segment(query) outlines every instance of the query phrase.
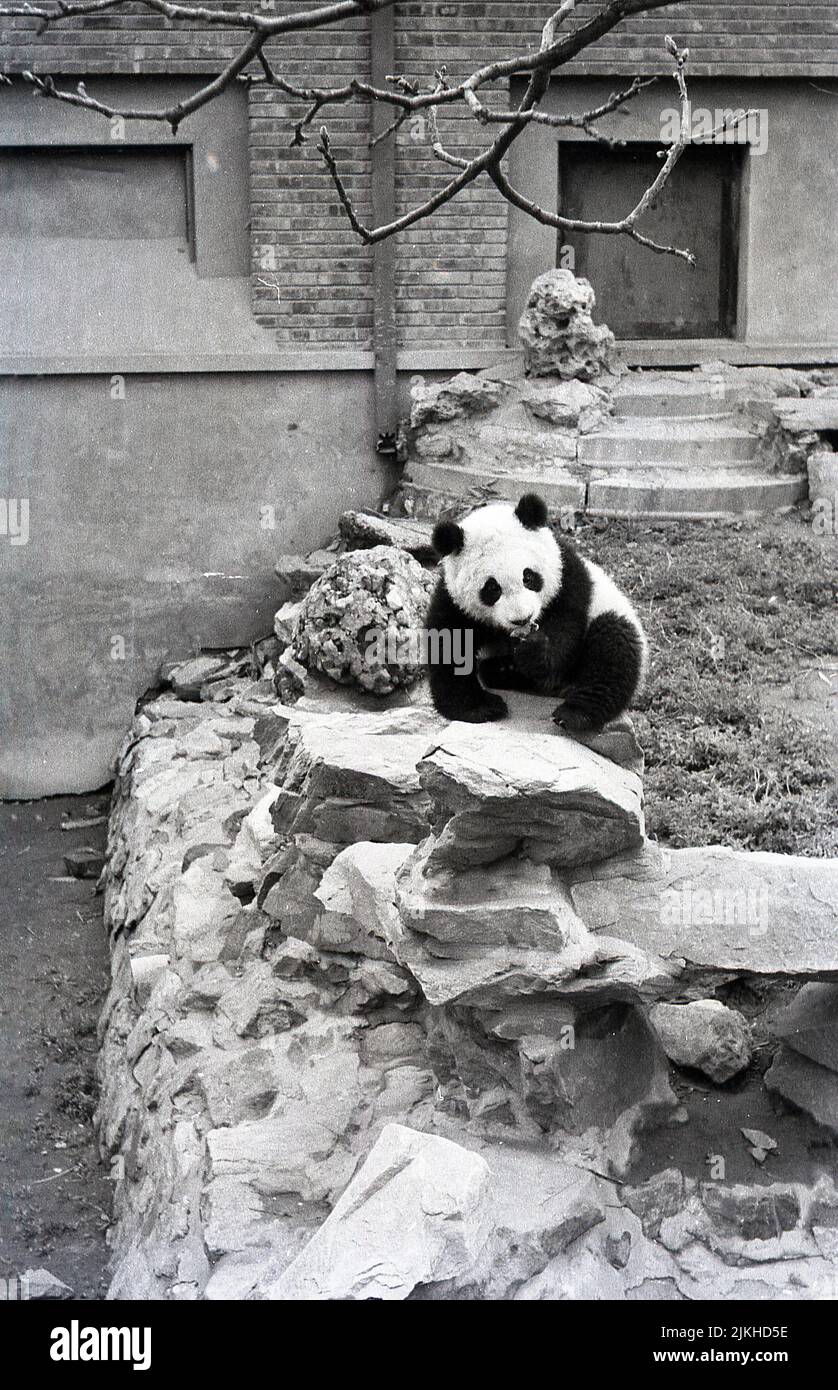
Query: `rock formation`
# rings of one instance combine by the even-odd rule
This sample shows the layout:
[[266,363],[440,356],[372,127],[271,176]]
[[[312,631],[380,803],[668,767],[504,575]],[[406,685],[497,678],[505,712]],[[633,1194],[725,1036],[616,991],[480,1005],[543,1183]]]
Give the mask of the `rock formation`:
[[539,377],[547,375],[582,382],[595,381],[604,374],[614,372],[617,360],[614,335],[605,325],[595,326],[591,317],[595,304],[594,290],[587,280],[575,276],[568,269],[553,269],[537,277],[530,289],[518,330],[524,350],[525,367],[528,375]]
[[834,1283],[838,1195],[831,1181],[734,1185],[664,1172],[638,1184],[631,1176],[649,1130],[684,1123],[666,1053],[724,1087],[746,1044],[732,1011],[713,996],[738,980],[811,981],[775,1028],[783,1043],[766,1082],[826,1125],[837,1073],[832,1038],[838,966],[828,948],[838,926],[835,867],[830,862],[704,850],[664,853],[644,840],[637,751],[625,727],[583,744],[560,735],[530,704],[500,727],[448,726],[425,705],[358,712],[334,689],[282,707],[270,681],[237,678],[225,703],[159,697],[138,714],[119,763],[105,874],[106,914],[113,938],[113,981],[101,1022],[99,1127],[103,1152],[115,1164],[114,1298],[491,1298],[779,1296],[792,1276],[798,1297],[821,1297]]

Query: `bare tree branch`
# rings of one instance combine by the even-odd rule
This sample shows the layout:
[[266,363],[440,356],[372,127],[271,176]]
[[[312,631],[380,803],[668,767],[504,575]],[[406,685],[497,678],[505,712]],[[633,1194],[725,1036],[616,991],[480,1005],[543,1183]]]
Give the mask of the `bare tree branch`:
[[[554,128],[575,128],[583,130],[592,139],[612,147],[625,145],[625,141],[604,134],[596,129],[596,122],[628,102],[641,91],[656,83],[660,79],[653,77],[642,79],[636,76],[628,89],[612,94],[609,99],[598,107],[579,115],[549,113],[534,109],[526,113],[529,124],[540,124]],[[514,118],[517,113],[509,111],[498,111],[488,107],[474,99],[469,105],[473,115],[482,124],[506,123]]]
[[[194,22],[221,27],[248,30],[270,36],[325,27],[362,14],[371,14],[392,6],[396,0],[338,0],[334,3],[316,7],[297,15],[288,15],[272,18],[249,11],[207,8],[199,5],[173,3],[169,0],[135,0],[139,4],[173,21]],[[77,4],[69,0],[55,0],[50,8],[27,3],[0,6],[0,17],[21,17],[39,19],[44,26],[64,20],[87,16],[120,7],[125,0],[78,0]]]
[[[395,135],[411,114],[426,113],[426,133],[433,158],[456,172],[427,199],[385,225],[370,228],[361,221],[337,164],[326,125],[321,125],[316,147],[353,231],[367,244],[380,243],[430,216],[485,174],[504,198],[536,220],[565,230],[627,236],[656,253],[674,255],[694,264],[695,257],[686,249],[657,243],[637,227],[665,185],[692,138],[685,75],[688,52],[666,38],[679,93],[680,121],[677,138],[667,151],[658,174],[629,214],[615,221],[586,221],[568,218],[544,208],[511,185],[501,165],[510,147],[530,125],[574,129],[611,147],[625,143],[599,129],[599,123],[659,79],[640,76],[592,110],[578,114],[547,112],[539,109],[553,74],[628,17],[663,8],[676,0],[603,0],[594,14],[574,27],[568,26],[577,9],[577,0],[563,0],[544,22],[537,48],[487,63],[456,82],[440,68],[427,91],[407,75],[394,74],[380,88],[357,77],[334,87],[293,84],[282,74],[273,45],[287,36],[319,29],[391,8],[395,0],[337,0],[273,17],[250,10],[214,9],[175,0],[136,0],[141,6],[175,24],[201,23],[239,31],[245,36],[238,52],[218,74],[172,106],[150,109],[114,107],[92,96],[81,81],[72,91],[59,88],[52,77],[25,71],[21,77],[41,95],[114,119],[166,122],[175,133],[182,121],[237,82],[274,89],[306,107],[293,124],[292,145],[303,145],[307,131],[324,109],[358,100],[392,107],[393,119],[369,141],[371,147]],[[41,32],[54,23],[119,9],[126,0],[51,0],[42,4],[0,4],[0,16],[31,18]],[[482,149],[468,158],[448,148],[440,133],[439,114],[448,106],[466,108],[479,126],[497,128],[497,135]],[[521,74],[529,76],[525,92],[517,109],[498,109],[482,99],[482,90]],[[705,138],[713,139],[727,132],[723,129]]]

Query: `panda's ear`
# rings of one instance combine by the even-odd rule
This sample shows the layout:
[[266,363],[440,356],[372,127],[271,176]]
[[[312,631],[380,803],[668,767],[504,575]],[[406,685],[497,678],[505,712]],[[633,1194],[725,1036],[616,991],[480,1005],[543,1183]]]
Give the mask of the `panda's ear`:
[[432,534],[432,545],[437,554],[441,557],[458,553],[462,550],[465,538],[462,528],[454,522],[449,520],[441,520],[436,525]]
[[521,497],[515,509],[515,515],[523,527],[529,530],[535,530],[546,526],[548,521],[548,513],[546,504],[540,496],[534,493],[528,493]]

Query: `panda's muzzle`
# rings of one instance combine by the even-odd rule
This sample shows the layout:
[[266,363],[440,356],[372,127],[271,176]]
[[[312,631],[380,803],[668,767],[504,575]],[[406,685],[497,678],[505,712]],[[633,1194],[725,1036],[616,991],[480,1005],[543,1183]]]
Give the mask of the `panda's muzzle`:
[[509,633],[512,638],[520,639],[528,637],[538,631],[538,624],[537,620],[529,618],[524,618],[510,623]]

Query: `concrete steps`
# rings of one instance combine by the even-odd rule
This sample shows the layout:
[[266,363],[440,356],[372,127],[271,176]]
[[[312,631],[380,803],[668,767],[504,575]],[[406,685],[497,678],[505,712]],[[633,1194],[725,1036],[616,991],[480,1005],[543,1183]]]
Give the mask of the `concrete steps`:
[[[585,509],[586,485],[584,478],[556,465],[542,468],[531,466],[517,470],[500,472],[485,468],[472,468],[456,464],[438,464],[411,460],[408,469],[410,483],[423,495],[451,498],[470,497],[477,503],[483,496],[514,501],[527,491],[537,491],[543,496],[549,508],[558,511],[564,508]],[[436,513],[421,511],[417,515],[429,516]]]
[[709,469],[697,474],[664,469],[641,468],[628,471],[611,471],[592,474],[588,484],[585,509],[588,514],[615,517],[721,518],[733,515],[757,514],[791,508],[807,494],[807,480],[804,476],[772,474],[756,469]]
[[616,468],[651,464],[695,469],[706,467],[716,468],[752,460],[757,456],[759,441],[754,434],[729,422],[728,416],[715,420],[688,418],[659,419],[626,417],[613,419],[605,429],[579,439],[578,459],[581,464],[607,463]]
[[702,379],[697,381],[693,375],[668,373],[664,383],[658,375],[631,377],[614,394],[615,413],[620,416],[663,418],[708,418],[725,416],[746,397],[744,388],[739,388],[722,378],[717,381]]
[[464,501],[472,505],[494,498],[516,500],[524,491],[539,491],[554,514],[566,510],[616,517],[720,518],[790,509],[808,494],[805,474],[774,474],[760,459],[761,438],[743,426],[735,408],[748,399],[748,384],[709,374],[649,372],[626,376],[613,398],[614,414],[596,431],[578,438],[575,460],[551,455],[549,432],[538,435],[546,456],[518,461],[516,449],[509,448],[509,460],[462,464],[451,461],[410,460],[402,491],[418,517],[433,518]]

